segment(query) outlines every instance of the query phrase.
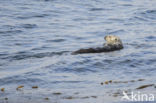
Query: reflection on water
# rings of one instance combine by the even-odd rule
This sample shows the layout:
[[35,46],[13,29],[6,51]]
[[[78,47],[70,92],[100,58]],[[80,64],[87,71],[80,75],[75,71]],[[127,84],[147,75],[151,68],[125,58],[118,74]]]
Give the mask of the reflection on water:
[[[155,84],[156,60],[156,28],[156,0],[110,0],[112,1],[104,0],[84,0],[83,2],[80,0],[27,0],[7,0],[3,1],[1,0],[0,3],[0,68],[0,103],[36,103],[41,102],[72,103],[78,102],[84,103],[89,102],[102,103],[106,102],[110,103],[119,102],[122,95],[122,91],[139,91],[135,89],[143,85]],[[71,52],[83,48],[103,46],[104,40],[104,35],[111,34],[119,36],[123,41],[125,47],[123,50],[106,53],[71,55]],[[144,79],[144,81],[134,82],[107,84],[101,85],[102,81],[104,83],[109,80],[114,81],[135,81],[139,79]],[[139,90],[143,92],[153,93],[156,94],[154,86],[153,86]],[[17,86],[25,86],[19,90],[16,90]],[[120,90],[120,94],[115,94]],[[31,88],[36,86],[39,88]]]

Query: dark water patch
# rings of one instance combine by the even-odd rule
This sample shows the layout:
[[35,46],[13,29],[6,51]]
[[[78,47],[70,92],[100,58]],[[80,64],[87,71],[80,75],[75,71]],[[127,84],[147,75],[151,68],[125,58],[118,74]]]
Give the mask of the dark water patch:
[[145,36],[145,41],[151,42],[152,41],[156,41],[156,37],[154,36],[147,36],[146,38]]
[[48,49],[52,48],[54,47],[42,46],[41,47],[37,47],[30,50],[33,51],[38,51]]
[[145,12],[149,13],[156,14],[156,10],[148,10]]
[[143,21],[147,22],[149,20],[140,16],[136,16],[132,18],[137,21],[140,20],[138,21]]
[[128,7],[132,7],[134,5],[130,4],[122,4],[122,6]]
[[156,39],[156,37],[154,36],[148,36],[145,38],[150,39]]
[[74,66],[79,66],[85,64],[87,64],[91,62],[91,60],[86,58],[86,59],[72,63],[71,65]]
[[143,14],[156,14],[156,10],[147,10],[143,12],[140,13]]
[[129,59],[125,59],[127,60],[120,61],[119,64],[123,64],[132,63],[133,60]]
[[93,63],[94,67],[100,67],[100,69],[103,65],[104,67],[104,63],[100,62],[96,61],[98,62]]
[[124,25],[131,26],[135,24],[135,23],[131,21],[127,23],[124,23]]
[[142,54],[147,55],[151,55],[149,54],[153,55],[151,54],[156,54],[156,52],[150,51],[142,51],[141,50]]
[[[72,67],[74,68],[68,67],[60,67],[53,70],[58,73],[64,72],[68,73],[72,72],[78,74],[82,74],[87,72],[88,73],[94,73],[98,71],[94,69],[96,68],[81,67]],[[52,67],[51,66],[51,68],[52,68]]]
[[24,10],[29,10],[30,8],[29,7],[25,7],[22,6],[18,8]]
[[115,18],[109,18],[108,20],[112,22],[116,22],[123,23],[125,21],[123,19]]
[[66,40],[64,39],[56,39],[52,40],[47,40],[47,42],[62,42]]
[[33,17],[43,18],[44,17],[49,16],[49,14],[40,14],[38,15],[34,15]]
[[2,66],[6,65],[6,60],[3,58],[7,58],[9,54],[4,53],[0,53],[0,66]]
[[145,60],[143,61],[148,65],[156,65],[155,62],[156,64],[156,58],[151,59],[153,58]]
[[19,26],[26,29],[30,29],[37,28],[37,25],[35,24],[23,24]]
[[0,57],[7,56],[9,54],[5,53],[0,53]]
[[50,57],[58,55],[62,55],[62,54],[70,51],[62,51],[60,52],[48,52],[40,53],[26,52],[20,52],[10,55],[6,57],[1,58],[4,59],[8,59],[12,61],[15,60],[31,59],[30,58],[32,59],[35,58],[33,59],[38,58]]
[[73,21],[93,21],[94,18],[86,18],[76,17],[78,18],[73,18]]
[[2,28],[3,29],[7,28],[8,29],[15,29],[17,27],[13,25],[3,25]]
[[152,20],[156,20],[156,10],[148,10],[144,11],[136,13],[137,14],[147,19]]
[[39,14],[33,13],[35,14],[25,14],[25,16],[18,16],[15,18],[20,19],[26,19],[39,18],[43,18],[51,15],[49,14]]
[[102,60],[104,61],[102,62],[111,63],[114,61],[112,60],[105,59],[106,60]]
[[100,8],[92,8],[88,11],[105,11],[103,10],[108,11],[112,9]]
[[74,70],[74,72],[79,73],[79,72],[82,73],[87,73],[85,72],[91,73],[95,73],[99,71],[94,69],[96,68],[81,67],[75,67]]
[[12,84],[25,84],[27,85],[30,84],[28,85],[33,84],[36,83],[34,84],[40,83],[44,83],[44,81],[40,79],[27,77],[16,76],[12,76],[12,77],[1,78],[0,81],[0,85],[6,85],[11,83]]
[[83,40],[85,38],[81,37],[75,37],[76,40]]
[[0,31],[0,34],[6,35],[4,34],[12,33],[14,34],[17,33],[15,34],[20,33],[24,31],[21,30],[9,30],[5,31]]

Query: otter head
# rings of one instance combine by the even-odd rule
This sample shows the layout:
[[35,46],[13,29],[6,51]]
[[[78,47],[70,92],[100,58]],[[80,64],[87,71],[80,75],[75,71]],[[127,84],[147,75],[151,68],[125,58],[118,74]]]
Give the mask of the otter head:
[[119,37],[118,37],[114,35],[108,35],[103,38],[105,39],[107,44],[109,45],[113,45],[120,44],[122,45],[122,43]]

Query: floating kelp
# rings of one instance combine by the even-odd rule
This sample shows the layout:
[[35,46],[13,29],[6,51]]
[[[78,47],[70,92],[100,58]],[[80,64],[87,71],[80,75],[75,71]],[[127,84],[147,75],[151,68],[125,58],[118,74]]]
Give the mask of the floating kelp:
[[47,97],[43,99],[48,100],[50,99]]
[[101,85],[106,84],[112,83],[112,80],[108,80],[110,81],[101,82]]
[[61,95],[63,93],[57,92],[52,93],[55,95]]
[[90,96],[93,98],[97,98],[97,96]]
[[146,79],[137,79],[139,80],[135,80],[123,81],[114,81],[110,80],[103,82],[101,82],[101,85],[105,84],[116,83],[116,84],[119,83],[127,83],[131,82],[144,81]]
[[1,91],[4,92],[5,90],[5,88],[1,88]]
[[81,97],[81,99],[86,99],[90,97],[88,96],[84,96],[86,97]]
[[150,84],[146,85],[143,85],[135,89],[143,89],[149,87],[154,86],[154,84]]
[[63,99],[75,99],[75,97],[71,96],[66,96],[68,97],[63,97]]
[[39,87],[37,86],[32,86],[33,89],[37,89]]
[[24,87],[25,86],[21,85],[17,87],[16,90],[18,90]]

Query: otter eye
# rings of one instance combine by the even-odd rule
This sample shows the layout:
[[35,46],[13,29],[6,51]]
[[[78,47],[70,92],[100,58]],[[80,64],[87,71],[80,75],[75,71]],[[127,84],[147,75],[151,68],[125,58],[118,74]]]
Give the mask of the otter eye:
[[117,41],[117,38],[114,40]]

